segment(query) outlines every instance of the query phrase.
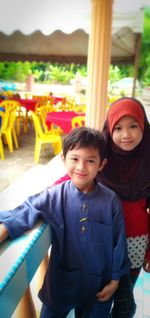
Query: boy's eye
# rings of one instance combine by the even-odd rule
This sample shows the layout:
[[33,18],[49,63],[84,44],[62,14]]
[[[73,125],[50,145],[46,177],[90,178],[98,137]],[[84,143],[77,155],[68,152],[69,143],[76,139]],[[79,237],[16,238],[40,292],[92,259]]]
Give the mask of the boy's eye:
[[90,163],[94,163],[95,161],[91,159],[89,159],[88,162]]

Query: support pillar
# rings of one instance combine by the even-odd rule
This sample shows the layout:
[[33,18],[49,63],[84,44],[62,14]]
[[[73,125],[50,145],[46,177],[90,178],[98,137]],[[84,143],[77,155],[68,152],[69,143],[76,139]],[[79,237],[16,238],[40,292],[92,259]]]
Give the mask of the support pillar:
[[136,43],[135,56],[134,71],[134,79],[133,84],[132,97],[135,97],[136,83],[136,81],[138,77],[138,73],[140,58],[141,42],[141,33],[139,33],[137,34]]
[[111,57],[111,44],[112,16],[112,4],[113,0],[91,0],[92,6],[92,13],[91,30],[89,38],[88,59],[88,79],[87,98],[86,125],[96,128],[100,130],[103,126],[106,117],[106,113],[108,100],[107,91],[108,83],[109,69]]

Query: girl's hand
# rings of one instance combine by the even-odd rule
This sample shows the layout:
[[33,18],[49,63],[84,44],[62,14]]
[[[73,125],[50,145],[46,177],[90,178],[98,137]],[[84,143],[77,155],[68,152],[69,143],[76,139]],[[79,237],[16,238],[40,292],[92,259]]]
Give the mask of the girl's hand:
[[150,273],[150,260],[145,258],[143,265],[143,267],[144,271]]
[[101,291],[96,294],[97,299],[99,300],[97,301],[101,301],[101,302],[109,300],[117,289],[119,284],[119,280],[115,281],[117,280],[112,280],[111,282],[104,287]]
[[150,213],[150,209],[149,206],[146,210],[149,215]]

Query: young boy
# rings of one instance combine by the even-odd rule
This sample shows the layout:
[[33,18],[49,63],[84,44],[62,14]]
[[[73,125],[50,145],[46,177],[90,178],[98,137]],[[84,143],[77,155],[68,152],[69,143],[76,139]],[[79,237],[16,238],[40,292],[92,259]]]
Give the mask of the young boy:
[[102,170],[107,160],[105,158],[105,146],[103,137],[97,130],[84,127],[80,127],[73,130],[64,140],[62,157],[71,180],[61,183],[27,199],[22,205],[10,211],[0,211],[0,242],[7,238],[13,239],[19,236],[26,230],[33,227],[38,218],[44,218],[51,227],[52,235],[52,243],[51,256],[44,282],[39,294],[43,306],[40,318],[65,318],[72,308],[80,309],[84,318],[108,318],[114,294],[118,286],[120,277],[129,272],[129,262],[127,254],[126,240],[124,223],[122,211],[119,199],[115,193],[104,186],[96,182],[95,178],[98,171]]

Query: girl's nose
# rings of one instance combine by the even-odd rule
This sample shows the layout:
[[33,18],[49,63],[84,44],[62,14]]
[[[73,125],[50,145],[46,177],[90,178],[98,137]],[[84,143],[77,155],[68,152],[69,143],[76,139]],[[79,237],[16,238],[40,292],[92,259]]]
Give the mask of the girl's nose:
[[129,133],[128,129],[124,129],[122,133],[123,138],[127,138],[130,137],[130,133]]

